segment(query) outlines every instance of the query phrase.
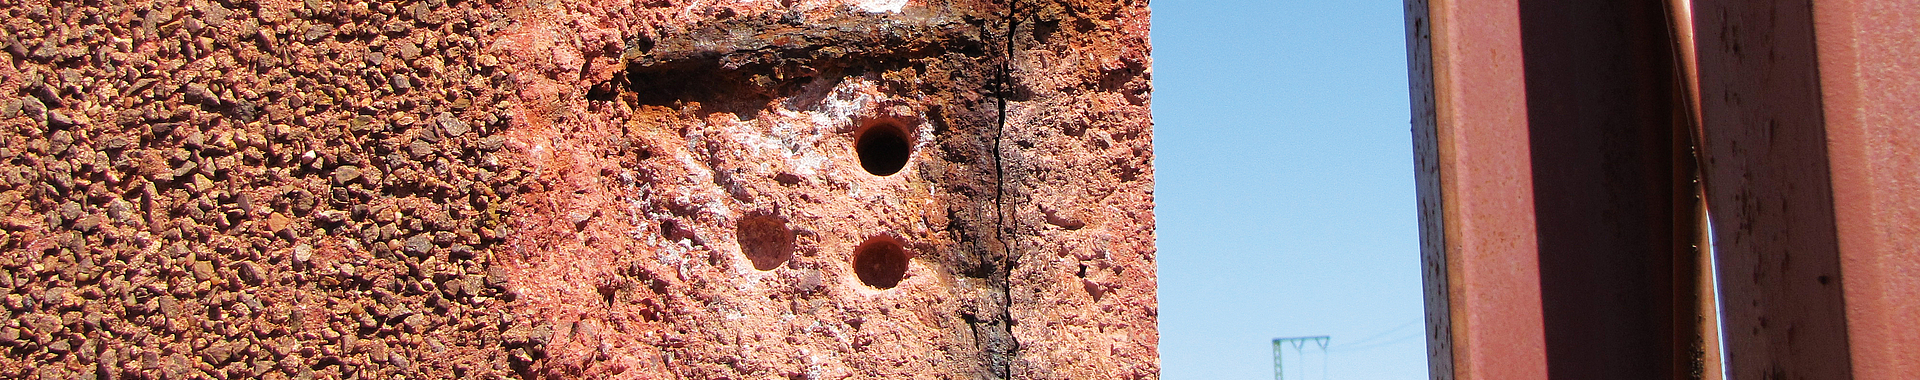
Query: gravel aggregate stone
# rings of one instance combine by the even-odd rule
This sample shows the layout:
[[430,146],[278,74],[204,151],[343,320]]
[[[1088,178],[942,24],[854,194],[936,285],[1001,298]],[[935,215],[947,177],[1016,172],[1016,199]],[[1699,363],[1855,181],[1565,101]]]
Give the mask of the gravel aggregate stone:
[[[433,184],[470,181],[475,172],[521,167],[501,145],[506,110],[471,105],[503,100],[509,89],[447,73],[485,72],[465,57],[425,41],[476,41],[496,31],[469,27],[508,19],[504,8],[493,2],[437,2],[433,7],[320,1],[189,0],[182,2],[104,2],[60,3],[0,1],[0,47],[15,62],[0,69],[0,207],[0,344],[0,378],[270,378],[516,378],[497,324],[448,322],[437,315],[491,316],[509,312],[502,282],[458,282],[453,294],[494,297],[488,302],[444,302],[443,291],[389,296],[391,325],[336,311],[359,302],[368,290],[398,288],[411,269],[400,260],[459,260],[490,268],[498,239],[456,233],[437,246],[435,234],[405,234],[408,257],[379,258],[358,238],[368,232],[393,238],[393,224],[372,224],[375,211],[511,203],[497,193],[451,195]],[[414,162],[403,149],[419,135],[396,123],[401,116],[420,120],[441,141],[429,149],[433,162]],[[422,347],[420,340],[435,342],[432,355],[392,354],[377,359],[339,345],[341,335],[387,347]],[[454,231],[480,228],[473,218],[435,220],[434,226]],[[517,183],[489,173],[480,188],[515,187]],[[478,144],[492,149],[458,150],[445,148]]]

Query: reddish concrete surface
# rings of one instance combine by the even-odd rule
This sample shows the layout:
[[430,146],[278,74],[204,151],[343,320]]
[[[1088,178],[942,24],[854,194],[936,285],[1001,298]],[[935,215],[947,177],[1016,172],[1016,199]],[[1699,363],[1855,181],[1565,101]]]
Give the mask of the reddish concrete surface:
[[[520,126],[508,134],[548,186],[529,195],[530,217],[517,220],[524,233],[508,240],[525,265],[508,270],[514,289],[529,296],[522,313],[543,316],[556,327],[533,371],[560,376],[886,378],[1156,378],[1151,217],[1151,158],[1145,4],[1110,2],[1017,3],[799,2],[718,4],[699,7],[643,7],[620,3],[528,12],[494,44],[503,56],[518,57]],[[909,146],[899,173],[868,171],[856,144],[877,131],[900,134]],[[674,84],[679,75],[717,82],[715,92]],[[904,257],[867,259],[867,252],[895,248]],[[795,49],[804,55],[759,55],[761,50]],[[607,101],[586,93],[612,87]],[[839,31],[891,27],[848,35]]]
[[[801,15],[788,15],[751,5],[709,7],[699,12],[733,15],[720,21],[689,18],[685,9],[628,9],[612,4],[582,14],[532,15],[500,43],[507,55],[532,57],[519,72],[564,74],[523,80],[527,128],[514,130],[515,140],[552,182],[522,238],[527,266],[515,277],[527,286],[532,314],[552,316],[569,334],[557,333],[543,366],[551,373],[590,376],[643,373],[704,377],[763,376],[840,378],[979,377],[1046,378],[1150,378],[1156,376],[1151,214],[1133,205],[1151,204],[1145,4],[1110,3],[1021,5],[1059,10],[1006,19],[986,5],[908,3],[899,14],[849,15],[828,3],[800,3]],[[854,17],[892,17],[873,22],[931,23],[941,28],[980,28],[945,34],[910,34],[907,43],[927,49],[850,51],[848,57],[774,63],[770,70],[819,69],[816,79],[760,87],[768,98],[705,98],[687,92],[670,104],[656,104],[635,74],[675,68],[677,34],[703,31],[702,23],[743,20],[737,29],[781,17],[800,17],[800,26]],[[865,172],[853,145],[873,128],[900,128],[912,145],[905,170],[884,177]],[[855,248],[875,238],[898,243],[909,252],[904,277],[877,286],[856,275]],[[794,236],[788,263],[753,261],[744,219],[775,220]],[[618,35],[585,26],[615,24],[617,20],[670,20],[643,29],[656,48],[565,40],[566,36]],[[608,106],[579,98],[578,90],[616,80],[622,54],[634,93],[621,93]],[[1029,59],[1098,59],[1081,64],[1042,66]],[[1027,103],[1044,104],[1048,119],[1027,121]],[[575,46],[564,54],[544,52],[552,46]],[[795,29],[796,37],[833,38]],[[626,149],[646,153],[606,157]]]
[[1920,306],[1912,300],[1920,299],[1920,222],[1920,184],[1914,177],[1920,170],[1920,113],[1920,43],[1920,3],[1897,1],[1824,1],[1813,4],[1825,127],[1831,168],[1834,209],[1841,260],[1841,282],[1845,296],[1850,363],[1856,379],[1920,378],[1920,357],[1913,353],[1920,344]]
[[[787,17],[759,2],[707,7],[642,7],[617,3],[528,16],[499,42],[506,56],[530,57],[518,72],[562,74],[523,76],[525,126],[512,132],[551,187],[534,195],[533,217],[520,220],[529,232],[515,240],[525,262],[511,278],[529,295],[525,314],[543,316],[558,327],[536,371],[567,377],[708,378],[753,377],[850,378],[975,377],[995,373],[966,318],[994,308],[968,305],[994,288],[962,276],[942,258],[959,244],[948,223],[983,223],[983,219],[948,220],[954,198],[933,181],[949,172],[933,164],[942,149],[932,144],[937,124],[953,123],[928,110],[964,106],[949,99],[975,94],[983,83],[955,81],[938,70],[984,70],[992,56],[956,57],[953,65],[925,64],[929,86],[917,87],[915,73],[906,70],[847,73],[841,70],[867,62],[821,62],[815,66],[827,73],[768,99],[745,94],[665,94],[672,102],[646,104],[641,83],[604,102],[583,96],[592,86],[626,80],[630,39],[648,38],[666,52],[680,32],[699,29],[717,13],[748,22],[798,16],[803,24],[846,15],[840,3],[796,4],[801,14]],[[916,140],[909,166],[890,177],[866,173],[854,152],[855,135],[874,125],[901,130]],[[867,285],[855,275],[854,248],[875,236],[899,240],[916,259],[888,290]],[[745,239],[791,235],[791,242],[765,242]],[[756,263],[750,250],[773,251]],[[574,36],[598,36],[602,39],[581,41]]]
[[1016,253],[1011,270],[1011,313],[1020,354],[1011,377],[1023,379],[1157,378],[1157,310],[1152,307],[1156,288],[1153,214],[1133,205],[1153,204],[1152,127],[1150,116],[1151,64],[1146,1],[1130,0],[1028,2],[1016,5],[1016,19],[1010,75],[1014,78],[1006,106],[1006,133],[998,139],[1004,156],[1007,245]]
[[11,378],[427,378],[840,379],[1157,378],[1148,12],[1144,1],[993,2],[920,0],[421,2],[339,4],[322,0],[70,5],[31,1],[8,5],[0,72],[0,210],[4,215],[0,376]]

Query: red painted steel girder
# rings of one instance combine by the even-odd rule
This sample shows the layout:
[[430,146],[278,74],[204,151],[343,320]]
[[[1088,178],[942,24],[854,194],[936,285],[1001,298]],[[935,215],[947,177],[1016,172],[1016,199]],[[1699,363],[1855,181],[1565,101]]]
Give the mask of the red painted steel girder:
[[1666,5],[1661,1],[1573,0],[1527,0],[1520,3],[1533,195],[1548,375],[1557,379],[1690,379],[1700,348],[1698,252],[1694,248],[1699,235],[1690,146],[1691,130],[1683,102]]
[[1500,379],[1557,378],[1693,378],[1704,344],[1701,340],[1697,213],[1690,144],[1691,130],[1667,6],[1663,1],[1515,1],[1409,1],[1409,47],[1428,310],[1432,375],[1436,378]]
[[1717,235],[1729,378],[1920,379],[1920,297],[1920,169],[1920,3],[1898,0],[1864,0],[1756,2],[1705,0],[1696,3],[1707,193]]
[[1769,2],[1702,0],[1694,2],[1702,121],[1703,179],[1713,225],[1729,377],[1736,379],[1784,378],[1850,379],[1833,198],[1823,120],[1809,0],[1788,0]]
[[1540,293],[1525,105],[1525,84],[1518,74],[1523,70],[1518,3],[1514,1],[1408,1],[1409,49],[1419,201],[1431,371],[1434,378],[1505,379],[1532,379],[1546,377],[1545,344],[1540,311]]
[[1920,270],[1920,2],[1901,0],[1837,0],[1816,2],[1813,11],[1820,64],[1822,96],[1834,192],[1835,218],[1841,254],[1841,282],[1845,296],[1852,370],[1859,379],[1920,379]]
[[[1705,198],[1714,219],[1729,378],[1920,379],[1920,303],[1911,302],[1920,294],[1920,3],[1885,0],[1747,2],[1704,0],[1691,6],[1693,39],[1682,26],[1670,34],[1646,33],[1648,3],[1409,0],[1407,22],[1432,370],[1434,378],[1690,377],[1688,363],[1711,375],[1713,363],[1688,361],[1712,350],[1688,322],[1710,315],[1699,307],[1699,265],[1689,265],[1692,218],[1689,156],[1697,148]],[[1682,46],[1677,58],[1648,47],[1663,44]]]

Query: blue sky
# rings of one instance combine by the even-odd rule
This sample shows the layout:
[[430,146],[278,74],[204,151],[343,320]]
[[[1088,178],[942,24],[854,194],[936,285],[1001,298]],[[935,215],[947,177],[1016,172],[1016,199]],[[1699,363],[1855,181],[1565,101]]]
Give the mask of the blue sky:
[[[1400,1],[1164,0],[1152,2],[1154,60],[1161,353],[1165,379],[1272,379],[1270,339],[1284,336],[1331,335],[1325,379],[1421,379],[1426,377],[1421,302],[1402,7]],[[1315,373],[1320,365],[1317,355],[1308,359]]]

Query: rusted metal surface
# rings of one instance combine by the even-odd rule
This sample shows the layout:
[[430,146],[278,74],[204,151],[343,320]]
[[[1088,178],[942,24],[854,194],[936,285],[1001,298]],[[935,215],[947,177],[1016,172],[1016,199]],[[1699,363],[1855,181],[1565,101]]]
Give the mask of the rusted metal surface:
[[1701,189],[1696,187],[1694,223],[1697,249],[1692,265],[1699,280],[1693,285],[1696,295],[1694,309],[1701,314],[1691,316],[1675,315],[1679,318],[1691,318],[1700,337],[1699,355],[1695,364],[1699,379],[1715,380],[1726,379],[1723,363],[1721,320],[1718,312],[1717,279],[1714,275],[1714,264],[1711,245],[1706,242],[1711,241],[1706,206]]
[[[1409,9],[1426,8],[1425,12],[1408,12],[1415,109],[1414,131],[1421,199],[1423,262],[1427,277],[1430,347],[1443,348],[1449,360],[1435,365],[1432,378],[1517,379],[1544,378],[1547,373],[1540,304],[1539,274],[1526,108],[1524,80],[1516,74],[1523,70],[1518,2],[1513,1],[1427,2],[1409,1]],[[1443,301],[1444,309],[1433,308]]]
[[1703,173],[1708,205],[1714,224],[1729,377],[1736,379],[1843,379],[1851,377],[1833,194],[1824,124],[1812,10],[1808,0],[1760,2],[1717,0],[1694,1],[1703,135]]
[[1425,0],[1407,0],[1405,6],[1409,67],[1410,101],[1412,116],[1417,202],[1419,217],[1425,329],[1430,377],[1434,379],[1453,379],[1451,320],[1447,288],[1444,224],[1442,218],[1441,193],[1433,73],[1429,8]]
[[1676,144],[1673,154],[1677,162],[1684,160],[1695,171],[1688,178],[1693,208],[1685,216],[1676,211],[1676,216],[1692,219],[1686,226],[1692,228],[1691,256],[1676,261],[1676,267],[1691,268],[1692,273],[1676,273],[1676,278],[1692,277],[1693,281],[1692,314],[1676,313],[1673,318],[1682,321],[1690,321],[1698,338],[1693,343],[1695,352],[1692,377],[1700,379],[1725,379],[1722,356],[1719,308],[1711,242],[1711,234],[1704,189],[1699,183],[1699,151],[1693,148],[1703,139],[1699,134],[1701,122],[1696,41],[1691,0],[1666,0],[1667,19],[1673,51],[1676,86],[1681,90],[1675,102],[1686,123],[1684,130],[1676,129]]
[[1817,37],[1821,93],[1831,168],[1834,210],[1842,272],[1839,277],[1845,297],[1850,362],[1855,379],[1920,379],[1920,317],[1920,255],[1920,70],[1920,7],[1920,2],[1901,0],[1838,0],[1813,3],[1815,33]]
[[1424,266],[1427,275],[1432,371],[1436,378],[1691,378],[1695,373],[1700,346],[1697,233],[1687,115],[1665,8],[1659,1],[1625,4],[1602,2],[1425,3],[1410,0],[1408,31],[1414,88],[1416,153],[1420,172]]
[[[1920,50],[1920,3],[1878,0],[1742,2],[1724,0],[1619,2],[1514,1],[1468,2],[1408,0],[1407,23],[1432,377],[1439,379],[1577,378],[1888,379],[1920,378],[1920,303],[1920,218]],[[1705,248],[1709,216],[1715,241],[1711,256]]]
[[1520,3],[1528,119],[1544,325],[1549,376],[1556,379],[1691,379],[1699,338],[1694,319],[1696,306],[1692,167],[1688,152],[1689,119],[1681,104],[1666,6],[1656,1],[1524,1]]

